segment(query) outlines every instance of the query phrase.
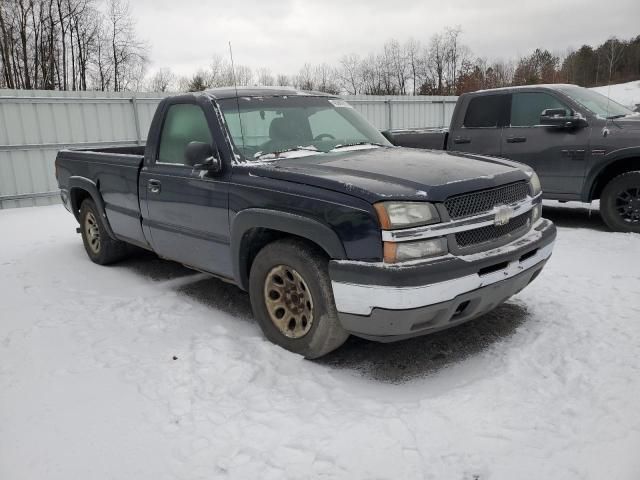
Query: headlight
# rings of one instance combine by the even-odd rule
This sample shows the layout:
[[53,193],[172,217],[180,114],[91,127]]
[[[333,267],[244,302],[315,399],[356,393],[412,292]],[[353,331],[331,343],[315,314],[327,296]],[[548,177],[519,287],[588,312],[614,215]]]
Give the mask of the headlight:
[[440,237],[440,238],[418,241],[394,243],[395,242],[384,242],[384,259],[385,263],[393,263],[437,256],[445,254],[448,251],[446,238]]
[[391,201],[387,202],[381,202],[374,205],[381,225],[383,229],[388,230],[430,224],[439,222],[440,218],[434,205],[427,202],[398,202]]
[[532,194],[534,197],[538,195],[542,190],[540,181],[538,175],[533,171],[531,172],[530,185],[532,190]]

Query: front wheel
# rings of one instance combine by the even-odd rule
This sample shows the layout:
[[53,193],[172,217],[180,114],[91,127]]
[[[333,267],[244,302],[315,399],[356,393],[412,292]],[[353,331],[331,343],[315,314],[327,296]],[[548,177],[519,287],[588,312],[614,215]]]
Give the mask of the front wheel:
[[319,250],[299,240],[281,240],[268,245],[259,252],[251,266],[249,291],[253,312],[266,337],[275,344],[311,359],[320,357],[336,349],[346,341],[348,334],[340,324],[332,292],[328,271],[328,260]]
[[622,174],[612,179],[605,187],[601,195],[600,210],[603,219],[609,228],[615,231],[626,232],[636,232],[640,233],[640,171],[635,171]]

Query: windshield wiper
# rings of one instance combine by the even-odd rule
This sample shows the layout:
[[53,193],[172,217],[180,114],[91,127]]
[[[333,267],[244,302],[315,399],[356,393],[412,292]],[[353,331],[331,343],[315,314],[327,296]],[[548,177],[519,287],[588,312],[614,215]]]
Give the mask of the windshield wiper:
[[361,142],[356,142],[343,144],[339,144],[334,147],[333,147],[332,151],[334,150],[356,146],[365,145],[369,145],[381,147],[382,147],[386,146],[380,143],[365,141],[359,141]]
[[317,153],[325,153],[312,146],[306,147],[299,146],[297,147],[293,147],[285,149],[278,150],[273,152],[267,152],[265,153],[259,152],[254,155],[254,159],[262,159],[272,155],[277,158],[282,154],[285,153],[299,151],[309,151]]
[[605,117],[608,120],[612,120],[622,118],[627,116],[627,114],[616,114],[618,115],[613,115]]

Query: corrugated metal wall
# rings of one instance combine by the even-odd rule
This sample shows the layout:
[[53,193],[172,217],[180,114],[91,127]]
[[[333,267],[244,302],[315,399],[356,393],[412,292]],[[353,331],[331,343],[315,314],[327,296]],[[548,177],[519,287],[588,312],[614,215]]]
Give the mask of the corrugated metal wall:
[[[156,107],[164,94],[149,93],[77,92],[0,90],[0,208],[53,204],[58,202],[57,186],[54,174],[53,163],[58,150],[71,147],[86,147],[138,143],[144,143]],[[347,96],[343,97],[381,130],[392,128],[437,127],[448,125],[457,97],[365,96]]]
[[368,120],[381,130],[423,127],[441,127],[448,126],[458,97],[452,96],[377,96],[358,95],[343,97],[365,116]]

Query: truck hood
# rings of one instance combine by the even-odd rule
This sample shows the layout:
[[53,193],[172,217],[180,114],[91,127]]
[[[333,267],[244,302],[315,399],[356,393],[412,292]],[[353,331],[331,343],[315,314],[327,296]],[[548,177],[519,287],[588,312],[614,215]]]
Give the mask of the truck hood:
[[494,187],[517,181],[529,179],[528,167],[512,161],[478,155],[430,150],[421,150],[398,147],[382,147],[363,150],[338,152],[264,162],[249,162],[236,166],[251,175],[301,183],[352,195],[370,202],[386,200],[408,200],[440,202],[453,195]]
[[640,148],[640,115],[634,115],[618,119],[608,121],[600,120],[599,124],[594,125],[591,136],[591,147],[592,151],[600,151],[605,152],[607,158],[612,160],[621,156],[626,157],[636,157]]

